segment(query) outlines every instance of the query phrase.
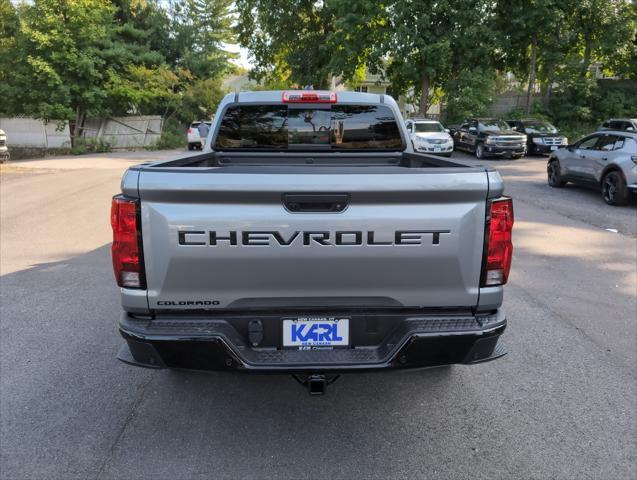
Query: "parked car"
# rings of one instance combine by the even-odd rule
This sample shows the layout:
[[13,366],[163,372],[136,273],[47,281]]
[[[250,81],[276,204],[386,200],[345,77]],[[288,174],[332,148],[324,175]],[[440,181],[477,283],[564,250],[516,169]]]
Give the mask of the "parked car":
[[6,135],[4,131],[0,129],[0,163],[10,159],[10,155],[7,144]]
[[415,150],[419,152],[437,154],[448,157],[452,154],[454,146],[453,138],[440,122],[434,120],[424,119],[408,119],[406,122],[406,127]]
[[604,122],[598,127],[598,131],[612,130],[619,131],[633,131],[637,132],[637,119],[634,118],[630,119],[623,118],[625,119],[610,119]]
[[511,129],[507,123],[499,119],[491,118],[474,118],[470,119],[466,119],[454,135],[454,143],[456,148],[468,151],[474,153],[477,158],[481,159],[491,156],[519,158],[526,153],[526,135],[522,134]]
[[627,203],[630,192],[637,193],[637,133],[622,131],[605,131],[594,133],[583,138],[574,144],[558,150],[552,153],[548,161],[547,170],[549,186],[556,188],[563,187],[567,182],[571,182],[600,188],[604,201],[611,205],[622,205]]
[[507,123],[510,127],[518,132],[523,133],[527,136],[527,152],[531,154],[550,154],[551,152],[568,145],[568,138],[560,134],[557,128],[547,121],[541,120],[523,119],[521,120],[507,120]]
[[499,172],[480,166],[467,166],[414,151],[397,103],[388,95],[313,90],[240,92],[227,95],[220,103],[209,143],[200,155],[133,166],[123,176],[121,193],[112,199],[113,264],[123,309],[118,327],[126,342],[119,354],[120,360],[137,366],[249,372],[292,373],[314,394],[322,394],[330,380],[340,373],[423,367],[457,363],[474,364],[497,359],[507,352],[499,340],[507,325],[501,305],[512,259],[513,202],[502,195],[504,184]]
[[[202,149],[202,144],[201,139],[198,128],[202,121],[195,121],[191,123],[189,128],[187,132],[188,146],[188,150]],[[205,121],[209,128],[211,125],[211,121]]]
[[448,132],[452,137],[453,138],[456,131],[457,131],[460,129],[460,125],[458,124],[447,124],[446,129]]

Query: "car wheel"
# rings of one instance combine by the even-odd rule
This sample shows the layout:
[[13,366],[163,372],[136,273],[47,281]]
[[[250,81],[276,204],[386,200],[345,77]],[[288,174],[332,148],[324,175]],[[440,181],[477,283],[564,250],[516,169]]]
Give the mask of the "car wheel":
[[194,145],[190,143],[188,145],[188,150],[190,151],[194,150]]
[[547,169],[547,173],[548,185],[554,188],[560,188],[564,186],[567,182],[562,179],[559,162],[557,160],[553,160],[548,163]]
[[612,171],[606,174],[602,180],[602,195],[605,202],[610,205],[625,205],[628,200],[628,191],[626,187],[626,184],[620,172]]
[[475,154],[476,158],[480,159],[484,159],[485,158],[484,145],[481,143],[480,143],[476,145]]

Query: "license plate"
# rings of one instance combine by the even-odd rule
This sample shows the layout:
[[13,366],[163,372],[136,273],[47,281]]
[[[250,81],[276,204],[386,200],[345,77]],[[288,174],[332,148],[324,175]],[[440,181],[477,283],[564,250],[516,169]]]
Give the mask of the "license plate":
[[559,147],[557,146],[551,146],[550,149],[551,151],[558,150]]
[[434,151],[437,152],[441,152],[442,150],[441,146],[434,146]]
[[349,346],[349,318],[335,317],[299,317],[290,319],[283,319],[283,347],[312,348],[326,348],[338,346]]

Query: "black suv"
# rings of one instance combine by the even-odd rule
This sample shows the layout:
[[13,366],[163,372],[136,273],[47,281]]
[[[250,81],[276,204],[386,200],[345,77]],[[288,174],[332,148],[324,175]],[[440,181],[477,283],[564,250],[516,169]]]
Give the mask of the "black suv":
[[491,118],[474,118],[465,120],[457,131],[453,134],[455,148],[473,152],[477,158],[485,158],[491,156],[504,156],[514,158],[519,158],[526,153],[526,136],[510,129],[509,125],[502,120]]
[[519,132],[526,134],[527,138],[527,152],[531,154],[548,154],[568,144],[568,139],[564,136],[559,134],[558,129],[550,123],[543,120],[523,119],[521,120],[507,120],[508,125],[513,129]]

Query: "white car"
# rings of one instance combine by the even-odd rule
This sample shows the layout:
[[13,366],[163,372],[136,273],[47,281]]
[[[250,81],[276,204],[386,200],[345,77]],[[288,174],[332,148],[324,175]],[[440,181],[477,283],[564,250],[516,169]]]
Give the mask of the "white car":
[[4,131],[0,129],[0,163],[1,163],[6,160],[9,160],[10,157],[6,141],[6,135]]
[[[195,121],[191,123],[187,132],[188,150],[202,149],[201,139],[198,128],[201,123],[200,121]],[[209,128],[211,125],[211,121],[205,121]]]
[[406,121],[406,126],[413,144],[415,150],[419,152],[436,154],[450,157],[454,148],[453,138],[440,122],[434,120],[424,119],[410,119]]

